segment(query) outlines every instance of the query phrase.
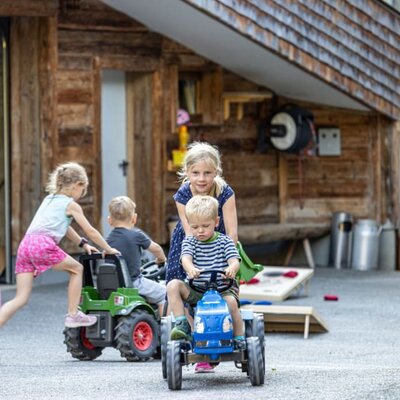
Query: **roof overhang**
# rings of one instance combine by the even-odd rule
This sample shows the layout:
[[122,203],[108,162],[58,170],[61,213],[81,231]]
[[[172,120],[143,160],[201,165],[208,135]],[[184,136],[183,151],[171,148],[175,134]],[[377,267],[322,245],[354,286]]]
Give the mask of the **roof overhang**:
[[147,26],[152,30],[172,39],[225,68],[251,81],[268,88],[281,96],[331,106],[365,111],[370,109],[356,100],[290,62],[284,59],[193,6],[188,4],[181,0],[102,0],[103,2]]

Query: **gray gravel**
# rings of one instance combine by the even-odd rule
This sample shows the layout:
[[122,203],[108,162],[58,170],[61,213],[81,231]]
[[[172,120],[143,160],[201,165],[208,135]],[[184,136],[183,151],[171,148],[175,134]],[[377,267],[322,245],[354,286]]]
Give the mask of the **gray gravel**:
[[[235,368],[233,363],[221,363],[213,374],[195,375],[192,367],[183,370],[183,391],[171,393],[161,375],[160,361],[151,361],[144,363],[127,363],[115,349],[106,349],[100,358],[91,362],[82,362],[72,359],[66,351],[63,341],[63,314],[66,307],[66,286],[62,284],[35,287],[30,303],[11,320],[0,332],[0,399],[123,399],[188,399],[225,399],[248,398],[252,400],[261,399],[342,399],[400,399],[400,366],[400,272],[337,270],[318,267],[312,280],[309,297],[302,296],[285,301],[284,305],[312,305],[330,327],[329,333],[311,334],[308,340],[304,340],[301,333],[275,333],[266,335],[266,384],[262,387],[252,387],[245,375]],[[322,299],[327,293],[339,295],[339,302],[327,302]],[[13,289],[3,290],[3,302],[14,294]]]

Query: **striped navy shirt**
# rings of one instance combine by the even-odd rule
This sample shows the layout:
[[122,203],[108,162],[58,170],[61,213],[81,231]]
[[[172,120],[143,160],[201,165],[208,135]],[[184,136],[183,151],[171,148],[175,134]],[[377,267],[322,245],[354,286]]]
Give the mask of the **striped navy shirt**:
[[225,269],[228,265],[228,260],[232,258],[240,259],[240,257],[232,239],[228,236],[215,231],[214,237],[207,241],[201,241],[192,236],[187,237],[183,240],[182,245],[181,260],[183,256],[187,255],[191,256],[194,266],[199,269],[207,269],[211,268],[220,269]]

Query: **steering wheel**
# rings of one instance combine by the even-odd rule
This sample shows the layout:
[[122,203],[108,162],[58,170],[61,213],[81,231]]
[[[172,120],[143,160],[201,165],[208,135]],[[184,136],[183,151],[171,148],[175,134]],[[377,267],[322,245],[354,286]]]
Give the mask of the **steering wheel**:
[[214,289],[219,292],[223,292],[227,290],[233,286],[235,279],[225,277],[225,269],[205,269],[200,272],[199,278],[189,279],[188,283],[191,288],[198,292],[203,293],[210,289]]
[[161,280],[165,279],[165,275],[166,271],[165,263],[157,264],[154,259],[141,266],[141,274],[145,277],[152,280]]

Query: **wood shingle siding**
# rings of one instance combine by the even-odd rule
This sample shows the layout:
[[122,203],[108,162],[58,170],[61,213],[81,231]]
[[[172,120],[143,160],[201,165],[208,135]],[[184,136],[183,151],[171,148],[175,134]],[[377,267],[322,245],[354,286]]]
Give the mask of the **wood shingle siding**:
[[272,0],[267,2],[259,0],[217,0],[210,2],[199,0],[185,0],[271,51],[294,63],[303,69],[320,78],[368,106],[393,118],[400,118],[400,27],[396,13],[377,1],[363,1],[359,0],[343,1],[315,0],[284,1]]

